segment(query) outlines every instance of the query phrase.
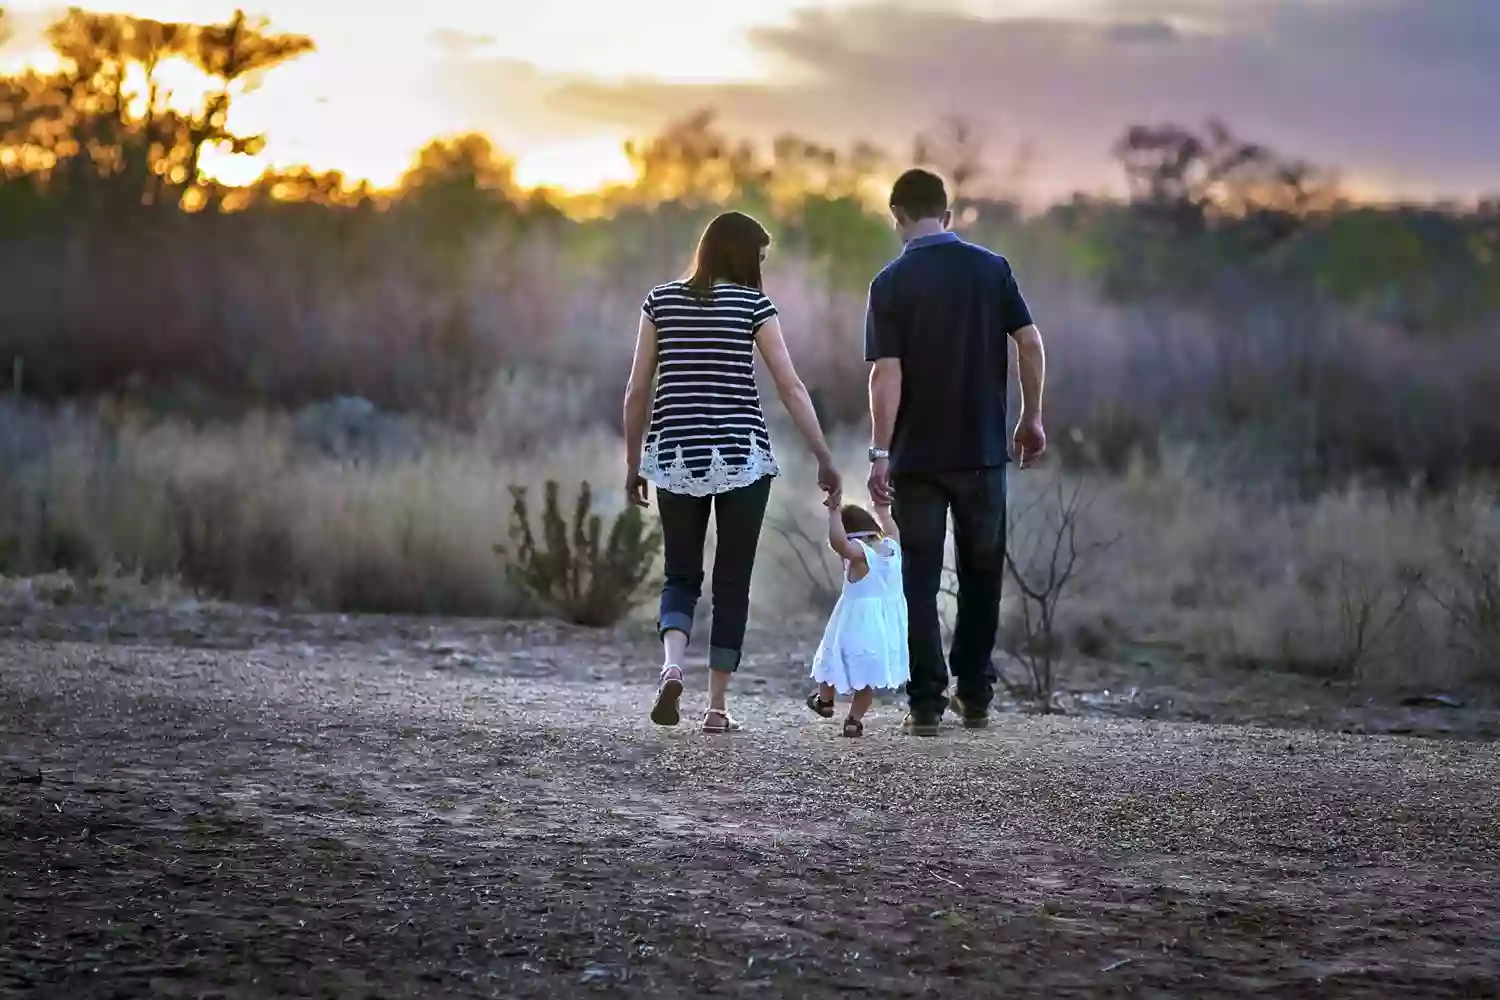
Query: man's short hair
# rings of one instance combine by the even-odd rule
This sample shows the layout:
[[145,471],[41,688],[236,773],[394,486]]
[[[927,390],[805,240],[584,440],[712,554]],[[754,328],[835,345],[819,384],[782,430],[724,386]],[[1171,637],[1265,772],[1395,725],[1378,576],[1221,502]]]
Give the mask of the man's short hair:
[[936,173],[920,168],[906,170],[897,180],[891,190],[890,203],[891,209],[899,209],[910,219],[915,220],[940,217],[949,210],[948,197],[944,181]]

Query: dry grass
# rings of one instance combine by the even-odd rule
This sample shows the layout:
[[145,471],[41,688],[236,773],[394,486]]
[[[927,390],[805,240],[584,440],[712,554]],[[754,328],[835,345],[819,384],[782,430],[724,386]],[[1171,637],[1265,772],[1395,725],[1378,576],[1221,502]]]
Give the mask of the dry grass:
[[[83,578],[177,579],[202,593],[241,600],[348,610],[508,615],[522,612],[525,603],[508,586],[492,545],[505,539],[510,485],[590,481],[605,514],[619,508],[619,443],[609,432],[576,430],[542,444],[540,402],[526,435],[536,447],[524,451],[520,439],[499,440],[489,422],[474,437],[445,436],[416,458],[364,463],[331,460],[299,447],[290,419],[262,415],[232,426],[196,428],[181,423],[8,415],[6,422],[46,447],[0,444],[12,467],[0,486],[0,572],[18,575],[68,568]],[[1076,654],[1119,655],[1132,644],[1150,644],[1184,657],[1293,670],[1382,685],[1453,685],[1497,678],[1495,666],[1475,651],[1495,648],[1455,626],[1451,609],[1459,605],[1475,559],[1495,561],[1500,549],[1500,518],[1493,493],[1471,488],[1436,501],[1351,490],[1296,504],[1225,487],[1190,452],[1170,449],[1162,466],[1092,479],[1083,539],[1120,538],[1083,570],[1088,585],[1060,601],[1056,624]],[[780,618],[815,613],[827,596],[821,510],[811,468],[785,431],[778,433],[785,468],[771,516],[806,532],[807,542],[768,530],[756,582],[757,613]],[[1012,475],[1012,511],[1022,511],[1060,473],[1039,471]],[[851,496],[859,496],[864,464],[852,438],[843,445]],[[1452,556],[1461,544],[1472,567],[1466,571]]]

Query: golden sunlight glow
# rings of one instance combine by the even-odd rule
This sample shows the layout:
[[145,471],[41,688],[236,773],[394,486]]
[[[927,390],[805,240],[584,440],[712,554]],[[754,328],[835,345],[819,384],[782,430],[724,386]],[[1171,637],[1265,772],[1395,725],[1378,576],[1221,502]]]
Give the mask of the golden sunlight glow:
[[625,155],[622,140],[601,138],[575,141],[542,147],[522,154],[515,163],[515,180],[524,188],[550,187],[574,194],[598,189],[612,183],[623,183],[634,179],[633,166]]
[[[610,81],[638,78],[668,81],[738,81],[764,78],[771,72],[750,37],[751,28],[785,22],[799,9],[842,7],[853,0],[758,0],[753,4],[710,3],[705,0],[635,0],[630,4],[582,0],[427,0],[416,8],[357,4],[350,0],[262,0],[249,9],[270,19],[272,29],[309,34],[318,50],[266,74],[262,87],[234,97],[230,127],[241,134],[265,134],[266,152],[254,158],[206,149],[202,168],[228,185],[250,182],[266,167],[305,164],[319,170],[334,170],[384,186],[394,183],[429,136],[474,130],[490,132],[503,152],[516,158],[517,181],[526,187],[553,186],[573,193],[632,178],[615,129],[590,131],[548,116],[512,119],[509,108],[546,100],[541,92],[486,102],[486,67],[511,62],[531,67],[552,85],[575,75]],[[0,56],[6,64],[56,65],[39,32],[62,6],[45,0],[0,0],[25,22],[24,31]],[[209,22],[228,18],[238,5],[231,0],[128,0],[103,7],[161,19]],[[171,105],[181,109],[201,99],[207,81],[188,64],[175,60],[159,69],[160,82],[175,93]],[[475,99],[465,104],[441,84],[456,71],[472,75]]]

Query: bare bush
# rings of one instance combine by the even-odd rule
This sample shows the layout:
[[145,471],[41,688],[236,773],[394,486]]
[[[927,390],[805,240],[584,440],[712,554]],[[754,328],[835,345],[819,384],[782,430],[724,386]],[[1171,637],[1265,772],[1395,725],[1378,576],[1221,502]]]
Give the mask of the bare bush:
[[836,559],[831,557],[828,544],[821,536],[791,513],[785,511],[767,519],[766,528],[781,541],[776,563],[806,605],[816,613],[825,615],[831,612],[842,590],[842,575]]
[[1343,679],[1357,678],[1368,657],[1386,645],[1398,630],[1414,600],[1422,591],[1426,574],[1420,567],[1401,565],[1394,576],[1383,576],[1347,557],[1341,556],[1336,560],[1334,574],[1338,639],[1335,657],[1331,665],[1334,676]]
[[[1065,598],[1079,593],[1092,558],[1116,544],[1119,536],[1105,540],[1080,541],[1080,527],[1091,502],[1080,480],[1069,486],[1059,476],[1049,490],[1041,492],[1012,519],[1013,528],[1005,557],[1008,574],[1019,591],[1019,639],[1010,651],[1026,672],[1020,681],[1009,679],[1002,671],[1001,680],[1013,695],[1027,699],[1042,713],[1054,712],[1059,668],[1066,645],[1058,627],[1058,609]],[[1015,545],[1017,526],[1022,528],[1020,545]]]
[[1467,544],[1454,544],[1448,549],[1448,585],[1440,592],[1434,591],[1434,597],[1449,616],[1451,627],[1449,635],[1452,648],[1467,661],[1467,666],[1476,673],[1493,681],[1500,672],[1500,539],[1482,535],[1468,540]]

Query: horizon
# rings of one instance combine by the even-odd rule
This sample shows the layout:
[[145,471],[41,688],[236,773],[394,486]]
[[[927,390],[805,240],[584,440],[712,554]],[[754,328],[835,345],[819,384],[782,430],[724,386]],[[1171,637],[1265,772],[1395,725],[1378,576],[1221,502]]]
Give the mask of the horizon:
[[[1422,19],[1417,0],[1274,0],[1234,5],[1225,0],[927,0],[873,4],[831,0],[767,0],[751,8],[702,8],[691,0],[642,0],[628,9],[563,0],[521,14],[517,1],[433,0],[416,12],[365,9],[343,0],[314,3],[270,0],[246,11],[268,17],[274,30],[307,34],[318,50],[270,72],[258,90],[235,99],[232,127],[268,136],[266,153],[255,157],[214,156],[207,169],[226,184],[246,184],[269,167],[306,166],[392,187],[428,140],[470,132],[483,133],[511,160],[518,184],[580,194],[634,179],[623,145],[699,109],[711,109],[724,131],[762,145],[787,132],[843,147],[863,138],[900,159],[916,135],[950,113],[970,120],[982,136],[990,175],[1020,202],[1045,203],[1077,193],[1120,194],[1124,180],[1109,148],[1128,125],[1175,121],[1192,127],[1217,116],[1239,134],[1336,173],[1347,193],[1360,200],[1469,201],[1494,193],[1500,142],[1480,121],[1500,89],[1500,72],[1483,54],[1500,36],[1500,10],[1477,0],[1460,0]],[[27,0],[7,5],[12,38],[0,54],[6,68],[46,61],[42,31],[62,10]],[[140,0],[87,8],[169,20],[212,22],[231,15],[236,5],[198,0]],[[1011,92],[1014,77],[1027,82],[1029,92],[999,103],[991,95]],[[1449,68],[1440,79],[1424,70],[1435,59]],[[1287,101],[1317,85],[1317,100]],[[1404,105],[1385,99],[1385,90],[1404,94]],[[189,89],[190,73],[173,80]]]

